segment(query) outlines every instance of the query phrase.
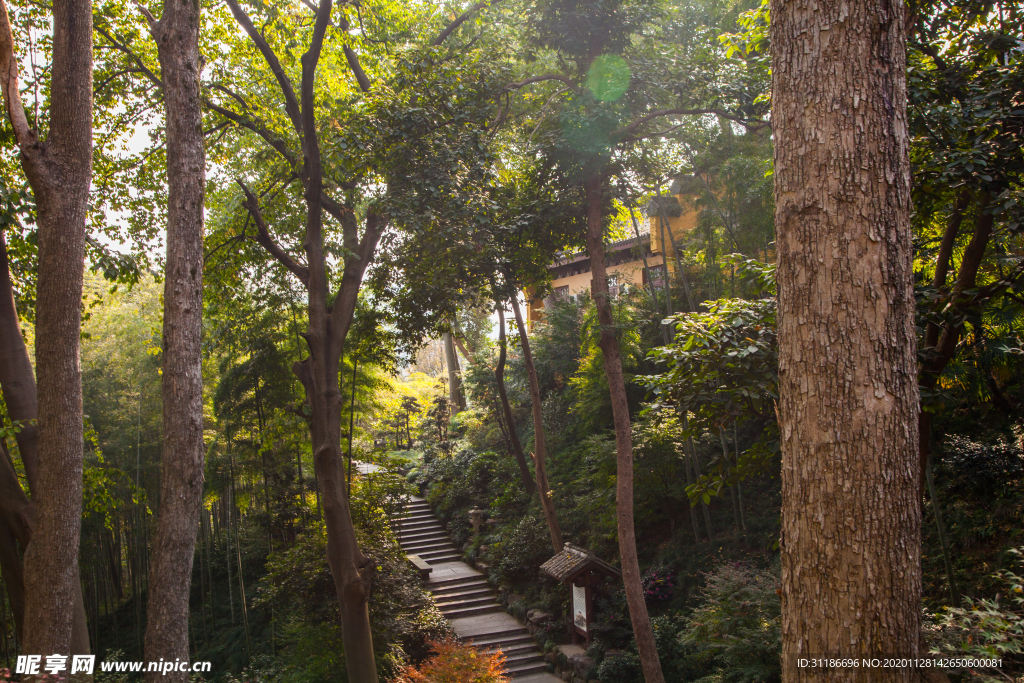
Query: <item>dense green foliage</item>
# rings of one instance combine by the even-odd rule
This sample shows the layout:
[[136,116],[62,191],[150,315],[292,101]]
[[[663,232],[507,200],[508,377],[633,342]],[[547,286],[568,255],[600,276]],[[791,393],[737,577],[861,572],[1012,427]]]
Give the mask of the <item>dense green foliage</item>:
[[[639,237],[640,220],[697,212],[662,285],[623,286],[611,303],[633,421],[635,521],[646,596],[668,681],[773,683],[779,680],[777,347],[773,270],[772,140],[768,126],[768,5],[745,0],[518,0],[477,7],[441,44],[435,38],[467,7],[374,0],[336,5],[325,41],[313,96],[327,192],[354,209],[346,218],[324,214],[330,286],[355,248],[344,221],[364,222],[371,205],[388,215],[387,229],[368,269],[341,361],[342,448],[351,470],[351,509],[361,550],[373,560],[370,612],[378,668],[384,680],[450,680],[468,662],[496,681],[495,662],[447,640],[451,629],[408,567],[389,525],[411,493],[424,495],[469,563],[485,569],[516,617],[538,608],[551,615],[536,634],[548,650],[567,639],[568,591],[538,571],[552,553],[539,501],[525,492],[509,441],[513,429],[530,452],[534,428],[522,344],[510,333],[505,383],[513,418],[507,421],[498,400],[493,309],[526,291],[542,299],[551,293],[549,263],[582,254],[585,225],[583,183],[594,172],[604,179],[600,211],[607,240]],[[1021,583],[1014,548],[1024,544],[1024,150],[1024,50],[1020,41],[1024,13],[1010,3],[924,0],[910,3],[908,75],[922,407],[930,424],[933,489],[924,495],[922,565],[930,647],[947,654],[1001,655],[1015,675],[1022,665]],[[275,241],[300,260],[306,222],[301,141],[283,103],[278,79],[222,3],[203,3],[203,96],[208,161],[203,360],[206,473],[191,593],[190,654],[213,663],[210,681],[296,683],[347,680],[335,591],[325,558],[325,530],[309,440],[309,408],[292,366],[307,355],[304,291],[294,277],[261,250],[239,181],[253,190]],[[142,659],[150,547],[160,509],[161,371],[160,226],[166,216],[166,164],[158,61],[144,19],[131,3],[109,0],[96,4],[96,155],[82,343],[86,449],[81,575],[93,649],[103,658]],[[566,539],[618,564],[615,510],[616,457],[611,408],[594,302],[585,292],[547,307],[529,333],[540,392],[551,497]],[[32,348],[37,254],[33,205],[3,121],[0,127],[0,226],[24,336]],[[598,590],[591,675],[607,683],[641,680],[621,584],[609,578]],[[45,132],[51,38],[44,7],[24,2],[11,6],[16,48],[31,58],[22,75],[24,100]],[[308,4],[263,0],[243,5],[295,84],[314,24]],[[443,332],[458,338],[469,409],[458,413],[446,397],[447,374],[416,359]],[[6,594],[0,600],[4,666],[19,652]],[[13,425],[3,408],[0,441],[24,479]],[[474,536],[467,512],[482,509],[486,525]],[[361,476],[351,463],[372,462],[382,470]],[[370,85],[361,84],[346,48],[355,54]]]

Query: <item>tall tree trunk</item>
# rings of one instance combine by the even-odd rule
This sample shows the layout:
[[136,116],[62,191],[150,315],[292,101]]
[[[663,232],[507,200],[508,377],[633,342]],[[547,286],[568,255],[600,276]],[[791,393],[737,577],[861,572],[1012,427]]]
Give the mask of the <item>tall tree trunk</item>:
[[[693,465],[686,444],[683,445],[684,453],[683,462],[687,484],[688,487],[693,486],[695,482],[692,465]],[[701,538],[695,504],[688,504],[689,511],[695,542],[700,542]]]
[[453,413],[457,413],[466,409],[466,405],[464,393],[461,380],[461,371],[456,353],[452,335],[448,333],[443,333],[442,337],[445,353],[445,358],[449,384],[449,400],[453,407]]
[[[686,442],[696,478],[699,481],[702,475],[700,464],[694,441],[691,437],[687,437]],[[714,541],[714,534],[708,504],[701,498],[700,504],[701,506],[709,541]],[[689,430],[688,417],[685,411],[682,416],[684,430]]]
[[916,361],[910,206],[910,179],[906,115],[904,3],[879,0],[851,4],[830,0],[772,0],[772,118],[775,137],[775,188],[778,267],[780,423],[782,454],[782,620],[784,681],[916,681],[912,669],[824,670],[797,667],[797,657],[916,655],[920,652],[920,525]]
[[532,496],[536,488],[526,460],[522,446],[518,436],[506,391],[504,379],[504,372],[507,354],[507,343],[505,331],[505,325],[504,308],[502,303],[497,303],[496,310],[499,317],[499,358],[495,370],[495,376],[499,398],[507,427],[507,435],[519,468],[525,491]]
[[617,466],[616,493],[616,510],[618,537],[624,586],[634,634],[646,683],[664,683],[663,676],[643,592],[636,547],[633,492],[633,455],[630,420],[619,344],[615,330],[609,293],[603,239],[602,195],[604,178],[601,174],[596,174],[586,181],[587,231],[587,245],[592,271],[592,293],[601,329],[599,344],[603,354],[605,370],[609,385],[616,438]]
[[956,607],[960,606],[959,592],[956,584],[946,532],[939,503],[933,475],[931,457],[925,466],[928,489],[936,524],[936,530],[939,537],[950,592],[951,606]]
[[18,91],[17,63],[6,5],[0,2],[0,59],[5,65],[0,77],[6,108],[21,154],[21,161],[36,201],[39,251],[36,320],[36,339],[39,451],[38,489],[33,491],[37,522],[24,559],[27,618],[22,651],[28,653],[73,653],[72,629],[81,595],[77,564],[82,504],[83,424],[79,344],[86,216],[92,168],[92,7],[88,0],[57,0],[53,4],[52,54],[49,138],[42,142],[30,127]]
[[[203,222],[205,166],[200,99],[200,57],[199,50],[200,4],[191,0],[167,0],[160,21],[150,25],[158,50],[164,93],[167,149],[168,213],[164,299],[162,385],[163,407],[163,432],[160,510],[152,551],[144,653],[148,661],[189,659],[189,596],[204,477],[201,345],[202,323]],[[147,672],[146,681],[188,682],[188,672]]]
[[528,336],[516,298],[512,296],[511,302],[524,355],[524,361],[529,382],[535,438],[534,459],[536,482],[541,503],[546,519],[554,551],[558,554],[563,548],[564,544],[555,508],[550,496],[550,489],[546,475],[546,445],[538,378],[531,351]]

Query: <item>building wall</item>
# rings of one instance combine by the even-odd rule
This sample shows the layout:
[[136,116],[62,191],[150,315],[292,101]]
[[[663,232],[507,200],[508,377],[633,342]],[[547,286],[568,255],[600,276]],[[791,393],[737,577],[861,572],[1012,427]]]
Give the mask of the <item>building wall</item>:
[[[667,225],[664,226],[664,245],[662,238],[663,232],[660,217],[656,215],[647,218],[647,224],[650,230],[650,247],[652,255],[647,257],[648,267],[662,266],[668,256],[667,270],[670,275],[676,272],[675,254],[669,232],[679,246],[687,233],[696,226],[699,212],[694,206],[693,196],[675,195],[683,211],[682,215],[676,217],[668,216]],[[629,283],[641,287],[644,281],[643,275],[644,265],[642,258],[634,261],[627,261],[608,268],[609,275],[617,275],[621,284]],[[590,289],[592,276],[590,270],[553,280],[552,285],[555,290],[567,286],[567,295],[574,296]],[[543,318],[544,300],[534,298],[535,288],[528,288],[525,293],[529,302],[527,315],[532,330],[532,324]]]
[[[644,263],[642,259],[627,261],[608,268],[608,275],[616,275],[620,284],[629,284],[639,287],[644,285]],[[555,291],[562,287],[568,286],[566,294],[570,296],[576,296],[585,291],[590,293],[592,274],[588,271],[553,280],[551,285]],[[527,316],[531,324],[543,317],[544,301],[534,297],[535,288],[527,288],[525,293],[530,299],[530,303]],[[647,264],[650,269],[664,264],[664,257],[660,254],[655,254],[647,257]]]

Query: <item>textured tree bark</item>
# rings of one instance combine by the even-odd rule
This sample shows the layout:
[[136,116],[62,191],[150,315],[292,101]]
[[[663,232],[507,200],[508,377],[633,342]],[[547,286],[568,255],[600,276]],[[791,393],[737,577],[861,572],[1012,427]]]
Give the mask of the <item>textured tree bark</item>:
[[557,553],[562,551],[564,544],[555,508],[550,496],[550,488],[546,475],[546,443],[542,415],[542,408],[536,369],[534,365],[528,337],[517,300],[513,297],[511,302],[523,351],[526,370],[530,389],[535,438],[534,457],[536,483],[542,508],[544,512],[554,551]]
[[[0,335],[4,359],[0,364],[0,385],[10,414],[25,425],[16,437],[30,490],[38,493],[38,430],[29,423],[37,418],[37,397],[35,380],[26,348],[21,335],[19,317],[14,303],[13,288],[9,275],[6,247],[0,232]],[[3,447],[4,457],[0,467],[0,536],[4,537],[0,551],[0,562],[19,637],[23,637],[24,603],[24,577],[21,557],[16,545],[8,545],[8,539],[26,549],[30,541],[35,521],[35,506],[22,489],[7,449]],[[77,582],[72,629],[72,653],[86,654],[90,651],[88,629],[79,578]]]
[[499,302],[496,307],[499,318],[499,358],[495,370],[497,389],[505,421],[508,427],[508,438],[518,465],[524,488],[529,495],[533,494],[536,488],[526,460],[524,452],[516,430],[504,382],[504,374],[507,352],[504,311],[503,305]]
[[[165,106],[168,196],[167,253],[165,272],[162,368],[163,432],[160,509],[152,550],[144,653],[147,661],[189,659],[189,603],[192,569],[204,477],[204,461],[201,358],[205,158],[200,100],[199,3],[188,0],[167,0],[160,21],[150,25],[158,49]],[[147,672],[147,682],[187,683],[187,672]]]
[[918,678],[910,669],[799,669],[796,658],[819,656],[918,656],[920,649],[920,509],[917,456],[919,399],[916,375],[908,141],[906,114],[904,4],[885,0],[850,3],[816,0],[773,0],[771,29],[773,78],[772,118],[775,137],[775,184],[779,303],[779,362],[783,503],[782,546],[782,618],[784,681],[909,681]]
[[621,362],[621,355],[610,304],[603,238],[602,202],[603,176],[596,174],[586,181],[587,231],[587,245],[592,271],[592,292],[601,329],[599,344],[603,354],[605,370],[609,385],[616,438],[617,466],[616,493],[616,510],[618,537],[624,586],[635,639],[646,683],[665,683],[643,592],[636,547],[633,492],[633,455],[630,419]]
[[86,213],[92,168],[92,23],[91,4],[86,0],[58,0],[53,3],[53,44],[49,138],[41,142],[29,127],[18,91],[17,64],[6,6],[0,11],[0,55],[5,106],[21,152],[21,161],[36,200],[39,249],[36,342],[38,405],[38,491],[33,491],[36,507],[36,526],[24,559],[26,600],[25,634],[22,653],[71,653],[78,578],[78,551],[82,504],[83,426],[79,345]]
[[446,367],[449,381],[449,399],[454,408],[454,412],[457,413],[466,409],[466,405],[464,393],[462,387],[461,374],[453,340],[452,335],[445,332],[442,336],[445,352]]

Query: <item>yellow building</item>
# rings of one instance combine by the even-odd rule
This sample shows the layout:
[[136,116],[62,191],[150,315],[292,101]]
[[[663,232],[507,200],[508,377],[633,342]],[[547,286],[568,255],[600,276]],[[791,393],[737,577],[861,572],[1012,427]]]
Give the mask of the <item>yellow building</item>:
[[[695,227],[699,212],[694,206],[694,194],[684,193],[686,183],[678,180],[672,186],[673,196],[653,199],[644,209],[645,218],[641,225],[639,244],[635,236],[605,245],[610,292],[614,297],[625,286],[647,287],[648,283],[644,265],[644,254],[655,287],[662,287],[666,271],[666,257],[668,273],[674,274],[676,269],[674,243],[681,248],[684,235]],[[532,288],[525,293],[529,303],[527,316],[531,326],[543,318],[543,310],[556,302],[590,290],[592,276],[589,256],[585,251],[562,254],[548,268],[552,281],[552,292],[544,299],[534,298]]]

